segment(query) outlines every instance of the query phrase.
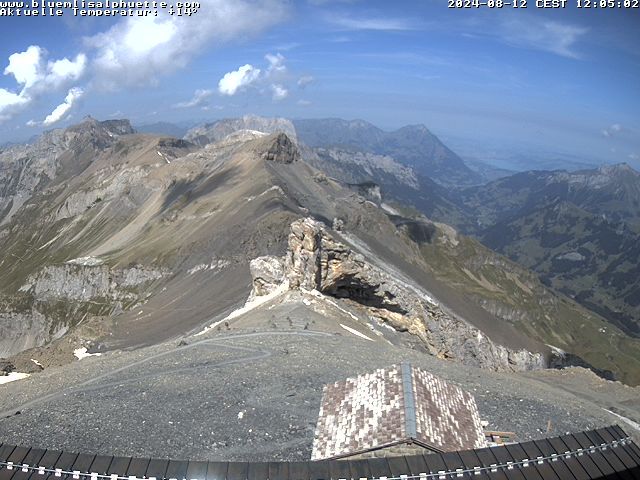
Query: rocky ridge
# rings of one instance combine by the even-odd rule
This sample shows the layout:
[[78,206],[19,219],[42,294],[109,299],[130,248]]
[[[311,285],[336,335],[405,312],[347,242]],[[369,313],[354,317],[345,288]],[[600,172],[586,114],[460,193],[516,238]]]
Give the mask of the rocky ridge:
[[61,171],[78,172],[89,164],[97,152],[116,142],[119,136],[134,133],[133,129],[127,120],[115,120],[100,122],[88,117],[81,123],[64,130],[54,130],[44,133],[34,144],[14,146],[0,152],[0,225],[7,223],[20,208],[37,191],[41,190],[52,182]]
[[292,223],[288,241],[288,251],[284,257],[269,256],[256,258],[250,264],[253,281],[253,297],[267,295],[283,287],[294,290],[315,291],[328,296],[347,299],[365,310],[369,317],[390,326],[397,331],[410,333],[418,337],[429,353],[440,358],[452,359],[467,364],[498,371],[518,371],[545,368],[545,360],[542,354],[522,350],[516,351],[496,344],[479,330],[444,311],[428,294],[368,262],[365,258],[350,247],[334,238],[323,224],[311,218],[305,218]]

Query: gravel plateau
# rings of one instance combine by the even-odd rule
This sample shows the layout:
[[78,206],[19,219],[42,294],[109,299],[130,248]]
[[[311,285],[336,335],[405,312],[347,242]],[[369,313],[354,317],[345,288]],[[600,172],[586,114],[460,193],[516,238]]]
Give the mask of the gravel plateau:
[[[490,429],[515,432],[519,441],[618,423],[637,439],[640,433],[603,409],[605,408],[637,421],[640,417],[640,390],[602,379],[581,368],[510,373],[493,372],[444,360],[426,354],[419,345],[406,342],[397,345],[351,318],[332,320],[309,304],[322,301],[303,294],[286,294],[230,320],[224,320],[204,334],[141,349],[113,351],[64,366],[49,368],[27,379],[0,386],[0,437],[4,442],[93,453],[134,456],[224,460],[308,460],[324,384],[407,360],[474,393],[482,419],[487,421]],[[370,340],[354,335],[341,324],[364,333]]]

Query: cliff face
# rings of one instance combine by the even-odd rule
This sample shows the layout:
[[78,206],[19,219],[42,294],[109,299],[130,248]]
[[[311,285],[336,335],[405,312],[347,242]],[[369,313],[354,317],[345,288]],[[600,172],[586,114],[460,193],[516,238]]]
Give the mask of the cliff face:
[[43,345],[49,341],[62,335],[66,332],[67,328],[63,325],[53,329],[45,315],[35,309],[31,309],[25,312],[7,311],[0,312],[0,357],[5,357],[10,356],[27,349]]
[[410,333],[418,337],[432,355],[459,361],[463,363],[493,370],[528,370],[546,367],[543,355],[522,350],[516,351],[495,343],[476,328],[446,312],[420,288],[390,274],[371,264],[361,255],[348,246],[332,237],[323,224],[310,218],[292,222],[286,257],[261,257],[250,262],[254,288],[253,295],[258,296],[270,293],[284,283],[291,289],[316,291],[329,296],[347,299],[357,304],[366,311],[368,316],[383,322],[398,331]]
[[72,327],[88,318],[113,315],[131,308],[146,299],[145,288],[153,282],[169,275],[168,271],[138,265],[123,269],[113,269],[93,258],[76,259],[72,263],[45,266],[41,271],[28,277],[27,281],[15,295],[2,298],[4,305],[0,305],[0,357],[10,356],[30,348],[41,346],[63,335]]
[[29,278],[27,283],[21,287],[20,291],[30,293],[38,300],[67,299],[67,300],[86,301],[97,298],[106,298],[112,300],[133,300],[137,298],[137,294],[126,290],[163,277],[167,272],[141,266],[135,266],[131,268],[112,270],[106,265],[88,265],[66,264],[59,266],[48,266],[36,275]]

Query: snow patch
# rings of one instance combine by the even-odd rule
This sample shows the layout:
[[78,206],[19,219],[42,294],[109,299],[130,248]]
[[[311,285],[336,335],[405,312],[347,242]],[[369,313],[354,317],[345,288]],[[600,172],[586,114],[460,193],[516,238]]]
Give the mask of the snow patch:
[[283,282],[277,289],[266,295],[254,297],[252,300],[248,300],[243,307],[235,310],[228,315],[223,319],[205,328],[200,332],[194,335],[196,336],[200,336],[206,333],[220,324],[224,322],[235,318],[249,312],[263,304],[275,298],[288,291],[289,287],[288,282]]
[[628,418],[618,414],[612,411],[603,408],[603,410],[604,410],[610,414],[615,416],[635,429],[639,431],[640,431],[640,424]]
[[402,214],[395,209],[387,204],[383,202],[380,206],[383,210],[390,214],[399,216]]
[[397,330],[387,323],[385,322],[378,322],[378,325],[391,331],[395,333],[397,333]]
[[104,264],[104,260],[96,257],[90,256],[84,256],[86,257],[81,257],[69,260],[64,263],[68,264],[72,264],[86,266],[98,266]]
[[228,266],[230,262],[226,260],[212,260],[212,262],[208,264],[199,264],[188,270],[187,274],[192,275],[198,272],[206,270],[211,270],[222,269]]
[[4,376],[0,376],[0,384],[3,384],[22,379],[26,378],[30,376],[30,374],[17,372],[10,372],[8,375]]
[[31,358],[33,359],[30,359],[34,364],[42,368],[44,368],[44,367],[38,360]]
[[159,151],[157,151],[157,153],[161,158],[165,160],[167,164],[169,164],[171,163],[168,158]]
[[374,340],[358,331],[343,324],[340,324],[341,327],[351,333],[366,340],[374,342],[376,340]]
[[74,356],[79,360],[81,360],[88,357],[95,356],[99,356],[102,354],[100,353],[88,353],[86,347],[82,347],[74,350]]
[[256,196],[254,196],[246,197],[246,201],[249,202],[253,201],[254,199],[259,198],[271,191],[276,191],[282,195],[286,195],[285,194],[281,187],[276,185],[275,185]]
[[311,290],[307,290],[303,288],[299,289],[304,293],[313,296],[326,302],[330,304],[336,308],[340,311],[349,316],[356,321],[361,321],[357,316],[345,309],[341,307],[335,302],[331,300],[326,296],[319,291],[315,289]]
[[565,260],[575,262],[579,262],[585,260],[586,257],[578,252],[572,251],[574,252],[570,252],[560,255],[556,256],[557,261],[558,260]]
[[567,353],[563,350],[559,348],[549,344],[545,344],[552,350],[553,353],[559,357],[564,358],[566,354]]

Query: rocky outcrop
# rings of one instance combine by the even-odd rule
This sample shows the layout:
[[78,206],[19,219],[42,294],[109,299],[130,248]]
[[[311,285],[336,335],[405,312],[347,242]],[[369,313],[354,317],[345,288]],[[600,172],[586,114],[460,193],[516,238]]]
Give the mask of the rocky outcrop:
[[250,263],[250,269],[253,281],[253,296],[260,296],[267,295],[276,290],[279,285],[283,282],[285,273],[284,267],[284,262],[282,258],[274,256],[263,256],[252,260]]
[[87,301],[92,298],[107,296],[110,288],[109,273],[109,267],[105,265],[90,267],[75,265],[64,265],[62,266],[47,266],[38,274],[34,277],[30,278],[28,283],[21,288],[22,291],[31,291],[37,299],[63,298],[72,300]]
[[162,278],[167,272],[141,266],[136,266],[125,269],[112,269],[107,265],[88,265],[78,264],[74,262],[61,265],[47,266],[34,276],[29,277],[27,283],[21,287],[20,291],[30,293],[38,300],[62,299],[80,301],[88,301],[95,298],[120,299],[135,299],[136,295],[128,289]]
[[256,140],[256,150],[262,159],[268,161],[285,164],[289,164],[300,160],[300,152],[296,144],[284,133],[277,133]]
[[0,376],[5,376],[15,370],[14,366],[10,361],[3,358],[0,358]]
[[398,331],[411,333],[419,338],[431,354],[492,370],[526,370],[546,367],[543,355],[522,350],[516,351],[495,343],[479,330],[466,322],[446,312],[421,289],[375,266],[350,247],[332,237],[323,224],[310,218],[306,218],[292,223],[288,243],[288,250],[284,260],[273,257],[261,257],[251,262],[251,271],[254,281],[254,296],[266,295],[286,281],[290,289],[312,290],[334,297],[345,298],[363,307],[369,316],[387,324]]
[[373,182],[362,182],[364,183],[351,184],[353,183],[347,184],[348,188],[354,191],[361,196],[366,200],[370,201],[379,206],[382,202],[382,197],[381,190],[379,185]]

